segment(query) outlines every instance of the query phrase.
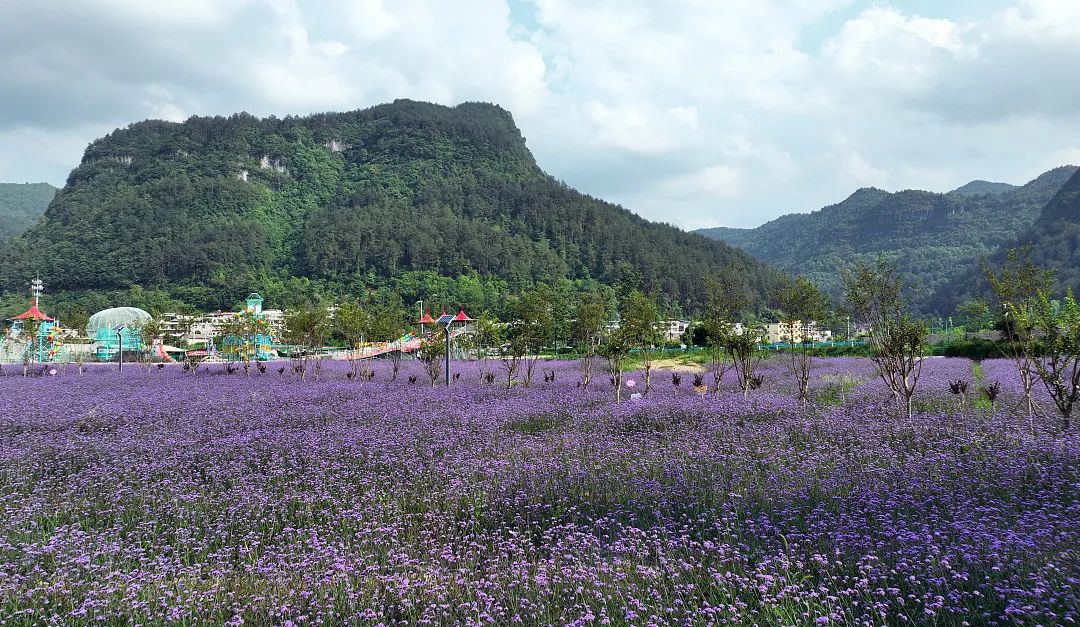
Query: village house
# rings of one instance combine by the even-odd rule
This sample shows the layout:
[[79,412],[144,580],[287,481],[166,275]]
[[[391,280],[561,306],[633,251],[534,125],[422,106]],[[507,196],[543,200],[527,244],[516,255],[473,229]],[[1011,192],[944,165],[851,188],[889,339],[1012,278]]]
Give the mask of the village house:
[[810,321],[804,324],[801,320],[793,323],[781,322],[771,323],[766,326],[766,335],[769,344],[790,343],[801,343],[805,341],[815,342],[825,342],[832,341],[832,332],[822,327],[815,321]]

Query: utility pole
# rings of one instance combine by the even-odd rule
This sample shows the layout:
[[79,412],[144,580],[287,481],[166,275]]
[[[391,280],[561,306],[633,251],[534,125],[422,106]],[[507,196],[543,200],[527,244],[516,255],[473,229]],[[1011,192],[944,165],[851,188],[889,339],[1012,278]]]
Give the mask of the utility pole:
[[[43,291],[43,283],[38,276],[31,281],[31,285],[33,294],[33,307],[36,311],[39,307],[40,296]],[[41,324],[39,323],[35,338],[31,337],[31,348],[32,352],[36,343],[36,361],[42,361],[41,328]]]

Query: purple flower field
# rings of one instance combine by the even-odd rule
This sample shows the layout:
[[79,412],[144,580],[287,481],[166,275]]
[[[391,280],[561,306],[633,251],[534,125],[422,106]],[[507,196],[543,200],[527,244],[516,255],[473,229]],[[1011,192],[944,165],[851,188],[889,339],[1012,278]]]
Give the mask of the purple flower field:
[[[345,363],[329,364],[317,382],[277,373],[224,375],[217,367],[192,375],[173,367],[157,370],[99,368],[47,377],[0,377],[0,624],[448,624],[1069,625],[1080,619],[1080,435],[1060,432],[1053,417],[1030,421],[1013,406],[1018,401],[1008,362],[983,362],[983,382],[1002,381],[997,409],[970,399],[964,412],[948,389],[948,379],[973,378],[971,361],[928,359],[914,419],[900,418],[864,360],[819,360],[812,385],[818,402],[807,406],[795,402],[781,361],[765,365],[766,385],[746,399],[732,391],[698,397],[685,374],[677,396],[666,371],[657,372],[650,395],[616,404],[605,376],[579,389],[576,363],[540,363],[531,388],[481,384],[475,363],[454,366],[464,374],[450,389],[428,387],[420,364],[408,362],[395,383],[382,363],[373,382],[347,381]],[[539,369],[555,370],[555,382],[542,382]]]

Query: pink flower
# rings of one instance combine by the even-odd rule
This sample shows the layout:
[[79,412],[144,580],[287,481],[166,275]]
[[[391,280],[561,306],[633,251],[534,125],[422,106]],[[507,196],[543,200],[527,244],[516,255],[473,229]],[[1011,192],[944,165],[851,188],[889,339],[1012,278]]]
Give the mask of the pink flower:
[[626,387],[631,388],[635,387],[636,383],[636,381],[632,379],[628,379],[625,384]]

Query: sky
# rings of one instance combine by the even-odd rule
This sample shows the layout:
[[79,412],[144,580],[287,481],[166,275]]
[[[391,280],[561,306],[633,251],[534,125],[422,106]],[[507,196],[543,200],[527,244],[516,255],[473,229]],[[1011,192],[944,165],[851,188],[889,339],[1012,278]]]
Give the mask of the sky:
[[359,109],[403,97],[451,105],[466,101],[495,102],[510,110],[542,168],[585,193],[620,204],[643,216],[689,229],[710,226],[753,227],[785,213],[810,211],[839,201],[859,187],[948,191],[976,178],[1020,184],[1055,166],[1080,163],[1080,3],[1075,0],[921,0],[886,2],[843,0],[187,0],[181,3],[144,0],[0,0],[0,177],[0,181],[63,183],[89,143],[112,130],[146,118],[181,121],[192,115],[226,115],[243,110],[261,116]]

